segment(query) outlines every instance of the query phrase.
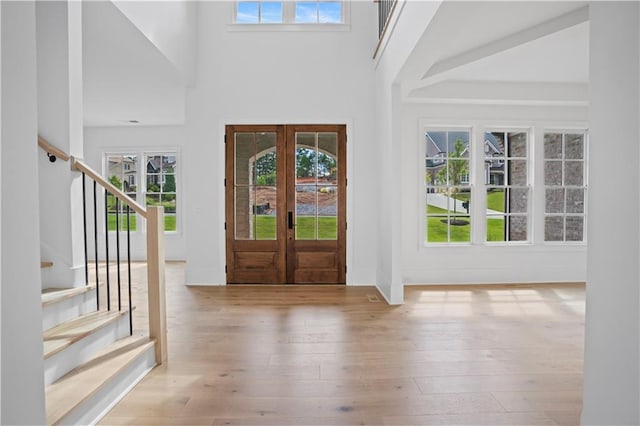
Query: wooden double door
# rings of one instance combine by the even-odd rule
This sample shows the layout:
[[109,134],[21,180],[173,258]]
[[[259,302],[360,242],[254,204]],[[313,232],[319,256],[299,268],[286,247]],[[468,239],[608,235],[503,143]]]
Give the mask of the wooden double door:
[[346,125],[228,125],[226,129],[226,261],[227,283],[276,284],[344,284],[346,272]]

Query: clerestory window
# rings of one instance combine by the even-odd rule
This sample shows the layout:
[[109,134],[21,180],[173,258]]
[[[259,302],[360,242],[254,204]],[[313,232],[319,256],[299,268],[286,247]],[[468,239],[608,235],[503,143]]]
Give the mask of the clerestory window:
[[295,1],[283,1],[255,0],[253,1],[236,1],[235,18],[234,23],[239,24],[342,24],[346,23],[345,3],[341,1],[319,1],[315,0]]

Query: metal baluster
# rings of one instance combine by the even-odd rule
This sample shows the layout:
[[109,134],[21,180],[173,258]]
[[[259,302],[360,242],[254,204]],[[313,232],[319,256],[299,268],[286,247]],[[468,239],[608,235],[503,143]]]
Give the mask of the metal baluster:
[[382,34],[383,27],[384,13],[384,3],[385,2],[381,1],[378,4],[378,10],[379,38]]
[[107,310],[110,311],[110,290],[109,259],[109,236],[108,213],[108,191],[105,190],[105,240],[106,252],[105,256],[106,264],[106,281],[107,303]]
[[98,236],[97,203],[97,183],[95,180],[93,183],[93,194],[94,226],[94,246],[95,256],[94,260],[95,264],[96,290],[96,298],[97,310],[100,311],[100,302],[99,279],[98,251]]
[[85,285],[89,285],[88,257],[87,236],[87,223],[86,200],[86,185],[85,181],[86,176],[84,172],[82,174],[82,188],[83,210],[83,226],[84,248],[84,252],[85,274]]
[[133,333],[132,314],[133,307],[132,300],[131,267],[130,242],[130,208],[127,204],[127,254],[128,276],[128,287],[129,309],[129,315],[130,335],[134,334]]

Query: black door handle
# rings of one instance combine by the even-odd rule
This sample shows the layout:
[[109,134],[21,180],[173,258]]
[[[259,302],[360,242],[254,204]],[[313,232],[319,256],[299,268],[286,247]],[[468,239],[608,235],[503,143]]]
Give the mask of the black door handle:
[[293,229],[294,225],[293,220],[293,213],[294,212],[290,211],[288,213],[288,229]]

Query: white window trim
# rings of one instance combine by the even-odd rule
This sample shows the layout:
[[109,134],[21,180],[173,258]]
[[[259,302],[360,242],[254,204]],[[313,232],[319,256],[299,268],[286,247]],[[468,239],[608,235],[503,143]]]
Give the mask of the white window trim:
[[[526,160],[527,164],[526,185],[524,186],[519,185],[514,188],[528,188],[528,194],[527,213],[522,213],[510,214],[505,211],[503,217],[514,216],[527,216],[527,240],[521,241],[487,241],[487,235],[486,224],[483,241],[483,244],[487,246],[525,246],[532,245],[534,240],[533,235],[534,230],[533,225],[534,220],[533,216],[534,208],[533,209],[534,199],[533,173],[535,166],[535,160],[533,142],[535,138],[533,126],[487,126],[481,129],[483,150],[484,152],[484,137],[485,133],[498,132],[506,133],[523,132],[527,134],[527,157],[518,157],[504,156],[505,164],[507,160]],[[490,185],[483,182],[481,191],[486,203],[487,191],[488,187],[498,187],[495,185]],[[482,219],[486,221],[487,216],[486,211],[482,214]],[[504,188],[512,188],[512,185],[503,185]],[[482,160],[484,164],[484,154]]]
[[473,200],[475,177],[475,148],[476,143],[475,138],[475,127],[471,125],[451,125],[441,124],[433,125],[428,122],[420,120],[419,127],[418,164],[420,188],[419,207],[420,211],[418,216],[420,233],[419,238],[419,246],[424,248],[443,247],[468,247],[474,244],[474,208],[472,203],[469,210],[470,222],[470,237],[469,241],[463,242],[427,242],[427,187],[425,179],[426,165],[426,135],[427,131],[460,131],[469,132],[469,155],[468,159],[470,168],[469,181],[465,187],[469,189]]
[[[589,225],[588,208],[590,200],[588,165],[590,160],[589,146],[590,138],[588,124],[583,121],[525,120],[483,120],[467,117],[460,120],[422,118],[417,119],[416,134],[416,146],[415,179],[417,192],[416,209],[416,229],[415,240],[417,251],[424,254],[434,250],[456,249],[466,247],[464,250],[472,250],[476,247],[514,248],[537,247],[547,250],[562,252],[566,250],[583,250],[588,243],[588,229]],[[471,180],[478,183],[472,191],[472,203],[470,207],[470,213],[472,220],[471,243],[426,243],[426,196],[424,176],[426,154],[425,149],[424,136],[426,129],[432,130],[463,129],[472,129],[471,141],[476,148],[472,147],[473,169]],[[477,142],[483,138],[485,131],[528,131],[528,179],[530,191],[529,195],[530,199],[528,209],[528,242],[486,242],[486,224],[480,222],[487,216],[481,210],[486,207],[486,200],[477,199],[486,195],[483,164],[484,156],[483,144]],[[579,133],[585,135],[585,204],[583,241],[544,241],[545,196],[544,169],[544,136],[546,132],[565,133]]]
[[236,22],[237,1],[231,2],[231,14],[230,24],[227,25],[227,31],[234,32],[286,32],[290,31],[297,32],[332,32],[351,31],[350,18],[350,1],[341,0],[342,16],[342,23],[321,23],[317,22],[311,23],[298,23],[294,22],[295,16],[295,1],[283,1],[283,23],[240,23]]
[[[176,181],[176,195],[177,199],[176,208],[176,231],[163,231],[166,236],[182,235],[183,229],[182,223],[184,214],[183,204],[181,166],[181,154],[178,147],[151,147],[134,150],[129,148],[120,150],[111,148],[101,152],[102,172],[103,178],[108,179],[108,156],[136,156],[139,168],[136,174],[137,185],[136,192],[136,201],[142,206],[146,208],[146,199],[145,201],[147,175],[146,168],[146,157],[152,155],[160,155],[171,154],[176,156],[176,165],[174,173]],[[130,234],[146,234],[146,221],[140,219],[140,215],[132,211],[132,214],[136,216],[136,230],[132,230]],[[104,212],[104,198],[99,196],[100,202],[99,208]],[[115,231],[111,231],[101,228],[103,233],[115,233]],[[120,232],[127,232],[121,229]]]
[[[569,216],[583,216],[583,241],[567,241],[566,239],[562,241],[547,241],[544,237],[544,219],[549,216],[567,217],[567,213],[559,214],[549,214],[545,212],[546,206],[542,205],[542,213],[543,217],[542,226],[542,244],[546,246],[560,247],[565,246],[573,246],[582,247],[587,245],[587,238],[588,222],[587,207],[589,203],[589,181],[588,177],[589,151],[589,132],[587,127],[551,127],[547,126],[543,128],[541,139],[541,157],[543,165],[546,160],[544,157],[544,134],[549,133],[576,134],[580,134],[584,135],[584,168],[583,173],[585,194],[584,195],[584,212],[581,214],[569,214]],[[543,182],[543,194],[548,186]],[[563,189],[567,186],[561,186]]]

